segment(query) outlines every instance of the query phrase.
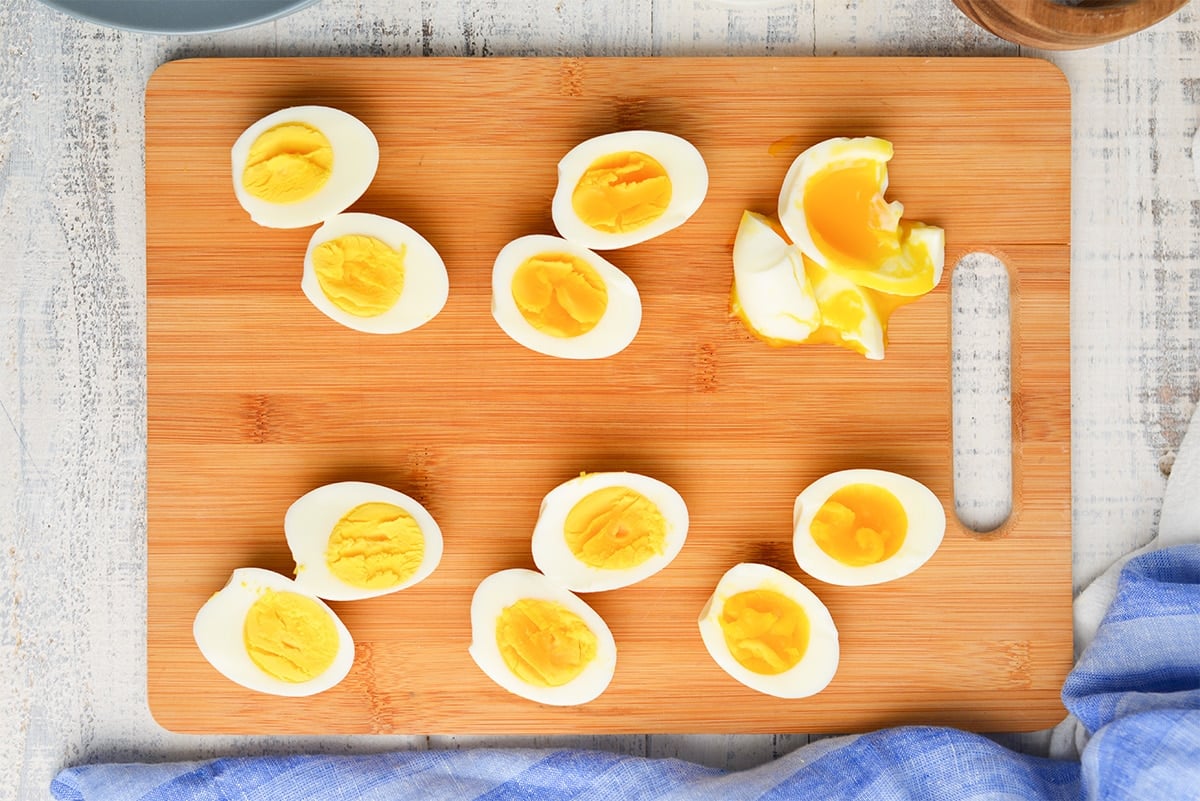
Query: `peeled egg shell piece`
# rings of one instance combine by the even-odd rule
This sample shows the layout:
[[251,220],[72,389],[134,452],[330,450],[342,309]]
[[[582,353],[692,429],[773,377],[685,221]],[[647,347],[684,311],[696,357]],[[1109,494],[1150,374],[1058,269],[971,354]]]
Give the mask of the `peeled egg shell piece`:
[[[688,509],[682,497],[671,486],[651,477],[627,472],[608,472],[587,474],[568,480],[552,490],[544,497],[532,538],[531,545],[535,565],[543,574],[572,591],[585,593],[612,590],[636,583],[662,570],[677,556],[685,543],[689,524]],[[593,492],[612,486],[629,488],[641,494],[657,506],[667,525],[664,552],[635,567],[623,570],[613,570],[595,567],[579,560],[571,550],[564,537],[564,528],[567,515],[578,502]]]
[[[357,118],[339,109],[322,106],[298,106],[279,110],[262,118],[248,127],[236,140],[231,151],[233,187],[236,198],[255,223],[268,228],[299,228],[314,225],[344,211],[363,195],[375,177],[379,160],[379,146],[373,132]],[[315,194],[294,203],[272,203],[253,196],[242,186],[242,176],[252,146],[261,134],[279,125],[290,122],[303,123],[321,131],[330,142],[333,152],[333,161],[329,179]]]
[[[782,571],[764,564],[740,563],[729,569],[722,577],[701,612],[698,623],[703,644],[719,666],[740,683],[762,693],[782,698],[803,698],[820,692],[831,682],[836,673],[840,659],[839,632],[825,604],[801,583]],[[726,601],[739,593],[754,590],[773,590],[795,601],[804,611],[809,623],[809,640],[807,649],[798,663],[786,671],[776,674],[759,674],[744,667],[731,653],[719,621]]]
[[[476,588],[471,601],[472,640],[469,650],[471,657],[485,674],[505,690],[532,701],[552,706],[568,706],[586,703],[598,697],[608,686],[614,674],[617,656],[615,641],[605,621],[580,598],[536,571],[515,568],[494,573],[483,580]],[[556,687],[543,687],[527,683],[518,677],[509,669],[500,652],[496,637],[496,627],[500,612],[526,597],[559,603],[581,618],[597,637],[597,655],[573,681]]]
[[[781,224],[790,239],[810,259],[822,267],[828,267],[829,259],[813,239],[804,213],[803,198],[805,189],[814,175],[832,164],[862,160],[887,162],[893,156],[893,147],[889,141],[873,137],[850,138],[838,137],[825,140],[810,147],[796,157],[785,176],[778,200],[777,212]],[[885,172],[880,189],[881,195],[888,188],[888,177]]]
[[[937,496],[921,482],[894,472],[870,469],[852,469],[832,473],[822,477],[805,488],[795,500],[793,517],[794,527],[793,546],[794,554],[801,569],[818,580],[831,584],[845,586],[864,586],[882,583],[906,576],[925,564],[934,554],[943,540],[946,524],[945,510]],[[812,520],[825,501],[841,487],[860,483],[883,487],[892,493],[904,508],[908,521],[908,531],[898,551],[889,558],[876,564],[855,567],[843,564],[823,551],[809,533]]]
[[[409,496],[390,488],[370,483],[349,481],[325,485],[312,490],[299,498],[289,507],[284,520],[285,537],[297,567],[296,585],[305,591],[327,600],[341,601],[365,599],[399,591],[415,585],[433,573],[443,556],[444,542],[439,526],[424,506]],[[330,570],[325,558],[325,552],[334,526],[349,511],[359,505],[371,502],[390,503],[405,510],[414,518],[424,537],[425,548],[421,565],[410,578],[394,586],[381,589],[362,588],[345,583]]]
[[[438,251],[414,229],[394,219],[367,213],[344,213],[333,216],[313,233],[305,253],[301,289],[313,305],[329,318],[354,330],[378,334],[397,334],[420,327],[437,316],[444,307],[448,297],[449,283],[446,267]],[[319,283],[313,263],[313,253],[322,243],[344,236],[357,234],[376,238],[396,250],[404,249],[404,280],[402,292],[394,305],[384,313],[371,317],[359,317],[342,310],[326,296]]]
[[[706,164],[698,149],[687,140],[675,135],[657,131],[635,130],[606,134],[583,141],[563,156],[558,165],[558,183],[552,201],[552,216],[555,227],[560,235],[590,249],[607,250],[623,248],[647,241],[682,225],[700,208],[707,194],[709,177]],[[595,229],[580,219],[573,209],[572,197],[579,180],[597,159],[620,152],[640,152],[652,157],[662,165],[672,184],[671,200],[661,216],[641,227],[630,231],[609,233]]]
[[[499,326],[510,338],[533,351],[554,357],[572,359],[595,359],[609,357],[625,349],[635,338],[642,319],[642,307],[639,293],[632,280],[616,266],[581,245],[551,235],[528,235],[511,241],[497,255],[492,272],[492,314]],[[602,317],[590,331],[575,337],[563,338],[550,335],[535,328],[523,316],[512,294],[512,281],[517,268],[529,258],[548,252],[566,253],[585,261],[595,269],[606,285],[608,296],[608,305]]]
[[[348,673],[353,663],[355,651],[352,636],[336,614],[318,598],[300,588],[291,580],[275,572],[256,568],[241,568],[234,570],[227,584],[205,602],[196,615],[193,625],[193,637],[203,656],[219,672],[232,681],[251,690],[280,696],[301,697],[323,692],[338,684]],[[262,592],[267,589],[279,592],[293,592],[310,598],[329,614],[336,628],[339,644],[334,661],[326,671],[310,680],[302,683],[285,682],[271,676],[255,665],[246,651],[243,630],[246,614]]]

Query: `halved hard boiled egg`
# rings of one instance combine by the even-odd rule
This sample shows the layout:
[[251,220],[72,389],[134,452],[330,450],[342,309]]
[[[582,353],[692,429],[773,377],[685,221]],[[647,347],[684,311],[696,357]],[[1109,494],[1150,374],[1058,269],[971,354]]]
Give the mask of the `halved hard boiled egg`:
[[603,250],[622,248],[649,240],[681,225],[699,209],[708,190],[708,172],[703,157],[691,143],[681,137],[657,131],[636,130],[608,134],[586,140],[569,151],[558,163],[558,184],[552,202],[552,219],[560,235],[590,249]]
[[608,357],[621,351],[632,342],[640,326],[642,311],[640,296],[632,280],[618,268],[580,244],[549,235],[528,235],[510,242],[497,254],[492,275],[492,313],[499,326],[516,342],[539,353],[567,359],[592,359]]
[[300,497],[289,507],[284,520],[285,537],[296,564],[296,584],[305,591],[329,600],[355,600],[387,594],[410,587],[429,576],[439,564],[443,551],[443,538],[439,527],[427,510],[413,498],[392,489],[371,483],[350,481],[321,486]]
[[816,264],[860,286],[896,295],[913,296],[928,292],[940,282],[944,261],[944,232],[941,228],[901,220],[903,205],[883,199],[888,185],[887,163],[893,156],[892,143],[878,137],[828,139],[809,148],[796,158],[785,177],[778,203],[779,220],[792,241]]
[[195,616],[192,635],[203,656],[218,672],[240,685],[259,692],[285,696],[308,696],[334,687],[346,676],[354,660],[354,645],[350,634],[335,613],[319,599],[304,591],[288,578],[271,571],[254,568],[240,568],[233,572],[227,584],[206,601]]
[[818,597],[788,574],[764,564],[740,563],[729,569],[720,580],[701,613],[699,620],[700,633],[707,650],[720,667],[736,680],[757,691],[781,698],[802,698],[821,692],[835,676],[840,657],[838,631],[828,610]]
[[249,126],[237,139],[231,150],[233,186],[236,198],[257,224],[273,228],[298,228],[317,224],[345,210],[364,193],[375,176],[379,159],[379,144],[370,129],[355,117],[338,109],[322,106],[299,106],[280,110],[266,116]]
[[523,569],[508,569],[488,576],[476,587],[471,604],[472,640],[468,653],[487,676],[507,691],[542,704],[561,706],[583,704],[599,696],[610,684],[616,665],[616,644],[604,619],[577,596],[540,573]]
[[912,478],[892,472],[869,469],[851,469],[828,474],[805,488],[795,501],[793,547],[798,564],[808,575],[831,584],[854,586],[877,584],[899,578],[913,572],[932,557],[944,538],[946,519],[943,505],[929,488]]
[[448,275],[443,261],[434,247],[412,228],[396,220],[367,213],[344,213],[330,217],[311,237],[305,256],[301,288],[313,305],[331,319],[353,329],[369,333],[392,334],[411,330],[433,319],[445,305],[449,290]]
[[752,333],[770,344],[784,345],[804,342],[821,324],[821,313],[799,249],[784,239],[765,215],[745,211],[742,217],[733,246],[734,279],[731,304],[732,311]]
[[535,565],[547,577],[576,592],[592,592],[610,590],[630,585],[657,573],[672,561],[684,545],[689,525],[688,510],[681,496],[671,486],[648,476],[626,472],[581,474],[554,488],[543,499],[531,543]]

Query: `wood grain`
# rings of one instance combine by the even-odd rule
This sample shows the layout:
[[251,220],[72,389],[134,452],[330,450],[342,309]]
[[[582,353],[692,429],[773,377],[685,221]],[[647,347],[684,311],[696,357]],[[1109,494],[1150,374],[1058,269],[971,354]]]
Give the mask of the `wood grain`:
[[[686,59],[196,60],[171,63],[154,74],[146,93],[149,638],[149,699],[154,716],[169,729],[192,732],[592,733],[849,731],[902,723],[941,723],[988,731],[1036,729],[1060,720],[1059,688],[1071,661],[1069,288],[1070,114],[1067,86],[1053,66],[1029,59]],[[893,318],[889,354],[880,364],[831,347],[768,349],[728,318],[729,252],[741,209],[769,210],[792,155],[819,138],[867,133],[895,142],[891,196],[903,200],[910,216],[948,229],[947,265],[973,250],[993,251],[1008,265],[1012,292],[1014,513],[997,532],[980,537],[952,519],[943,548],[919,573],[885,587],[849,589],[806,582],[829,606],[842,631],[843,662],[833,685],[812,700],[785,702],[745,691],[714,666],[699,641],[694,618],[722,571],[737,561],[763,560],[803,578],[790,555],[790,505],[799,489],[825,472],[855,465],[899,470],[926,482],[953,510],[948,283]],[[542,493],[579,470],[645,471],[676,486],[694,517],[688,545],[670,569],[635,587],[588,598],[612,626],[621,653],[616,678],[602,698],[580,709],[547,709],[505,694],[482,675],[468,658],[467,605],[475,583],[496,569],[532,565],[527,542]],[[434,577],[399,595],[336,606],[359,643],[359,659],[342,686],[300,701],[256,696],[225,681],[202,660],[189,636],[199,604],[242,564],[290,571],[280,523],[289,502],[316,485],[343,479],[373,480],[416,495],[446,532],[446,556]],[[706,155],[712,180],[708,200],[693,220],[667,237],[611,256],[640,286],[646,313],[637,341],[617,358],[568,364],[527,352],[502,335],[489,314],[490,261],[506,240],[548,230],[556,158],[584,137],[632,126],[683,134]],[[356,209],[396,216],[423,233],[441,252],[450,270],[451,300],[433,323],[401,337],[372,337],[337,327],[313,309],[299,292],[299,263],[310,231],[273,231],[252,226],[229,191],[228,147],[246,125],[274,109],[300,102],[334,104],[363,118],[381,140],[381,172]]]
[[1019,44],[1051,50],[1066,50],[1088,48],[1127,37],[1161,21],[1187,4],[1190,0],[1087,0],[1074,4],[1050,0],[954,0],[955,4],[973,21],[998,36]]

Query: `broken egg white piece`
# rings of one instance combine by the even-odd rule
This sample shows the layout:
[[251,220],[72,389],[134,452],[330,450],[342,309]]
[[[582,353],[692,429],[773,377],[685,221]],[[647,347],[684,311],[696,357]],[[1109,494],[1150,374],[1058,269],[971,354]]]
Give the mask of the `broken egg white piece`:
[[737,681],[759,692],[782,698],[802,698],[821,692],[835,676],[840,657],[838,631],[828,610],[818,597],[791,576],[770,566],[754,563],[740,563],[729,569],[720,580],[699,616],[699,628],[704,645],[718,665]]
[[829,474],[812,483],[800,493],[795,502],[793,549],[800,568],[813,577],[827,583],[848,586],[872,585],[896,579],[913,572],[931,558],[942,542],[946,525],[944,506],[930,489],[914,479],[892,472],[869,469],[852,469]]
[[376,174],[379,158],[379,147],[373,132],[357,118],[339,109],[322,106],[299,106],[279,110],[253,123],[238,137],[231,149],[233,189],[238,202],[260,226],[274,228],[299,228],[317,224],[347,209],[365,192]]
[[635,130],[607,134],[589,139],[572,148],[559,162],[557,189],[552,201],[552,219],[560,235],[590,249],[606,250],[626,247],[647,241],[681,225],[699,209],[708,191],[708,171],[701,153],[688,141],[678,136],[657,131]]
[[557,706],[581,705],[598,697],[610,684],[616,665],[616,644],[604,619],[578,597],[540,573],[524,569],[508,569],[488,576],[477,587],[471,601],[472,641],[468,652],[483,672],[504,690],[539,703]]
[[637,334],[643,316],[640,295],[632,280],[614,265],[579,244],[549,235],[528,235],[510,242],[497,255],[492,272],[492,313],[500,328],[518,343],[538,353],[566,359],[596,359],[611,356],[626,348]]
[[351,635],[334,612],[319,599],[302,590],[290,579],[271,571],[255,568],[240,568],[233,572],[227,584],[204,603],[194,619],[193,637],[204,658],[220,673],[236,683],[254,691],[283,696],[307,696],[327,690],[340,682],[347,674],[354,660],[354,645]]
[[682,497],[670,486],[654,478],[629,472],[586,473],[564,482],[549,492],[543,500],[531,542],[534,561],[539,570],[549,578],[576,592],[598,592],[628,586],[659,572],[675,558],[685,544],[689,523],[688,510]]
[[734,274],[731,308],[751,332],[770,344],[785,345],[804,342],[821,324],[821,313],[799,249],[785,240],[764,215],[745,210],[736,234],[732,255]]
[[391,593],[413,586],[433,573],[443,555],[443,538],[439,527],[427,510],[413,498],[389,488],[365,482],[340,482],[315,488],[299,498],[289,507],[284,520],[285,537],[296,564],[296,584],[304,590],[327,600],[357,600]]
[[444,308],[449,292],[448,275],[443,261],[434,247],[417,232],[401,222],[374,214],[344,213],[332,217],[313,233],[305,253],[301,289],[313,305],[331,319],[350,328],[368,333],[395,334],[414,329],[432,320]]

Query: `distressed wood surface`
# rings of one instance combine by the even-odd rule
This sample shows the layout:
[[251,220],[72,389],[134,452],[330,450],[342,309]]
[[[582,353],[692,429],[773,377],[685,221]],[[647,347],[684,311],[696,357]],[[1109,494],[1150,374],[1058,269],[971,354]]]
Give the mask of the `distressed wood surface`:
[[[1192,161],[1200,81],[1199,24],[1193,6],[1136,36],[1093,50],[1048,55],[1006,43],[973,26],[949,2],[812,0],[748,3],[689,0],[574,2],[326,0],[287,19],[214,36],[158,37],[114,31],[70,19],[29,0],[0,0],[0,249],[7,257],[0,289],[0,735],[0,799],[41,799],[55,770],[81,761],[189,758],[302,750],[335,752],[496,744],[584,746],[652,756],[675,756],[731,768],[757,764],[807,741],[807,735],[511,737],[184,737],[164,733],[146,708],[145,286],[142,92],[149,76],[162,62],[186,56],[367,55],[1046,55],[1067,74],[1073,97],[1072,393],[1074,582],[1077,588],[1153,534],[1166,475],[1200,391],[1200,271],[1197,261],[1200,212]],[[989,473],[1005,454],[990,416],[955,440],[961,464],[978,490],[958,505],[986,519],[1008,500],[986,497]],[[961,353],[955,391],[984,400],[1007,386],[978,361],[1002,362],[1002,354],[985,341]],[[978,313],[998,320],[995,300],[955,301],[956,333]],[[982,266],[975,287],[992,293],[1004,283]],[[1016,744],[1036,750],[1042,743],[1023,739]]]

